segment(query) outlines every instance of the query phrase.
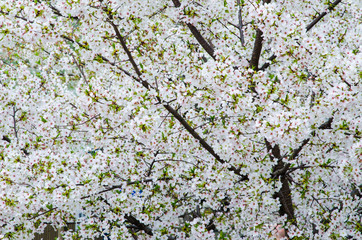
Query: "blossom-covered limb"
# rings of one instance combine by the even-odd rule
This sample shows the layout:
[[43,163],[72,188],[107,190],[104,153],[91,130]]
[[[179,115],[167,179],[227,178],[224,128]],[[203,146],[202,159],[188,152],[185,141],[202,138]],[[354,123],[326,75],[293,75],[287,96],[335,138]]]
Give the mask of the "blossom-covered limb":
[[[190,23],[185,24],[187,25],[193,35],[199,43],[212,58],[215,59],[214,49],[206,40],[202,35],[198,29],[193,25]],[[172,0],[176,8],[180,7],[181,5],[180,1],[178,0]]]
[[[327,12],[323,12],[319,14],[311,23],[307,25],[306,30],[307,32],[311,30],[326,14],[327,16]],[[342,2],[342,0],[337,0],[332,3],[330,3],[327,9],[329,10],[327,11],[331,11],[334,10],[334,9],[338,4]]]
[[[306,30],[307,32],[311,30],[325,15],[327,15],[328,12],[322,12],[310,23],[306,26]],[[261,70],[263,71],[270,66],[271,62],[277,58],[277,57],[274,53],[272,56],[268,58],[268,62],[265,62],[260,69]],[[332,3],[331,3],[327,9],[330,11],[334,10],[335,7],[340,3],[341,3],[341,0],[337,0]],[[350,85],[348,82],[346,83],[349,85]]]

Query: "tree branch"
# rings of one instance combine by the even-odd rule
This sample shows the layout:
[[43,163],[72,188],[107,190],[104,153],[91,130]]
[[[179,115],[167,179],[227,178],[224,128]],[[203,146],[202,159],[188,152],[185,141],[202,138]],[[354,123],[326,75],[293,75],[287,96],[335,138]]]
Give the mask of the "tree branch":
[[131,215],[130,214],[126,214],[125,217],[126,220],[130,223],[134,225],[140,230],[142,230],[148,234],[148,235],[153,236],[153,234],[152,229]]
[[182,4],[178,1],[180,0],[172,0],[176,8],[180,7],[181,5]]
[[280,175],[280,182],[283,184],[280,190],[274,194],[274,198],[278,198],[280,203],[279,213],[281,217],[282,216],[287,213],[287,219],[291,221],[291,222],[295,222],[294,208],[293,206],[291,192],[290,188],[289,183],[286,177],[286,174],[290,166],[289,162],[287,164],[283,162],[283,159],[280,153],[280,148],[276,143],[274,147],[272,147],[269,141],[264,137],[265,144],[267,148],[268,152],[271,152],[270,156],[273,160],[274,157],[278,159],[277,165],[273,169],[272,178],[277,179]]
[[134,69],[139,77],[142,75],[136,63],[135,62],[133,57],[130,51],[126,45],[126,44],[123,37],[119,31],[118,27],[110,20],[109,21],[109,22],[112,26],[116,34],[117,38],[121,44],[121,45],[123,49],[126,53]]
[[[206,141],[195,131],[179,113],[173,108],[169,105],[167,104],[162,105],[177,119],[180,123],[193,137],[199,141],[200,145],[214,157],[219,162],[223,164],[227,162],[226,161],[222,159]],[[240,176],[242,176],[243,180],[247,180],[248,178],[247,176],[243,175],[240,174],[240,169],[235,167],[236,166],[232,166],[228,168],[228,169],[236,174]]]
[[80,73],[83,78],[85,82],[85,83],[89,84],[89,82],[87,78],[81,65],[81,63],[78,63],[78,62],[74,55],[73,54],[69,54],[72,56],[73,60],[77,67],[80,72]]
[[285,214],[287,214],[287,219],[293,223],[295,223],[296,219],[295,218],[294,209],[292,199],[291,192],[288,180],[285,175],[283,177],[282,175],[280,180],[282,184],[282,185],[281,189],[276,194],[281,204],[279,211],[280,216],[282,216]]
[[282,186],[280,190],[274,194],[274,197],[279,199],[280,205],[279,211],[280,217],[287,213],[287,219],[292,222],[295,222],[295,219],[294,210],[291,192],[289,184],[286,173],[289,169],[290,165],[289,163],[284,163],[281,158],[279,161],[278,159],[278,164],[274,167],[272,175],[272,178],[277,179],[280,177],[280,181],[282,184]]
[[[306,30],[307,32],[311,30],[323,17],[327,15],[328,12],[323,12],[317,16],[311,23],[307,25]],[[334,10],[337,5],[341,2],[341,0],[337,0],[330,4],[330,5],[327,9],[330,11]],[[271,63],[267,62],[263,64],[263,66],[258,70],[264,70],[270,66],[270,64]],[[268,60],[271,61],[275,59],[276,59],[276,55],[273,54]]]
[[[187,25],[193,35],[199,43],[210,56],[215,60],[215,56],[213,47],[209,44],[197,29],[196,27],[189,23],[187,23]],[[176,8],[180,7],[181,5],[180,1],[178,0],[172,0]]]
[[289,160],[294,160],[299,154],[305,145],[309,142],[310,138],[306,139],[305,138],[302,142],[302,143],[298,148],[294,149],[292,154],[289,158]]
[[13,109],[13,116],[12,114],[13,122],[13,127],[16,139],[18,139],[18,131],[16,121],[17,123],[16,118],[16,114],[18,110],[18,108],[17,110],[14,104]]
[[11,139],[7,136],[3,136],[2,139],[3,140],[9,143],[11,143]]
[[[282,185],[281,189],[276,193],[275,192],[275,197],[278,197],[281,205],[279,210],[279,214],[281,215],[287,214],[287,219],[293,223],[296,221],[294,213],[294,209],[292,199],[289,183],[287,178],[287,174],[290,168],[291,164],[289,163],[284,163],[280,155],[280,151],[278,145],[272,147],[270,143],[265,139],[265,143],[268,151],[272,151],[273,156],[279,158],[278,163],[273,170],[272,176],[275,180],[279,175]],[[308,139],[303,140],[301,144],[298,148],[294,149],[292,154],[289,158],[289,160],[293,160],[297,157],[304,147],[310,140],[310,138],[306,138]],[[331,129],[331,125],[333,121],[333,116],[324,123],[319,126],[318,129]],[[312,134],[316,131],[313,131],[312,133]]]
[[256,37],[254,42],[254,46],[251,59],[250,62],[250,68],[254,69],[256,71],[258,70],[258,66],[261,53],[262,47],[263,35],[262,37],[263,33],[260,29],[257,29],[256,32]]
[[79,42],[77,42],[70,38],[65,35],[61,35],[60,37],[70,42],[75,43],[82,48],[88,50],[90,50],[89,47]]
[[[306,138],[308,139],[304,139],[301,144],[298,148],[294,149],[292,154],[289,158],[289,160],[294,160],[299,154],[304,147],[310,140],[310,138]],[[329,119],[318,127],[318,129],[323,130],[327,129],[331,129],[331,125],[333,121],[333,119],[335,118],[331,117]],[[311,135],[314,135],[315,133],[315,131],[313,131],[312,130]]]
[[117,37],[120,42],[123,49],[126,53],[135,71],[139,78],[138,77],[138,81],[147,89],[149,89],[151,88],[150,84],[146,81],[142,80],[141,77],[142,74],[139,69],[136,63],[135,62],[133,57],[125,42],[123,37],[120,33],[116,25],[110,20],[109,21],[113,28],[115,32]]
[[[19,109],[15,110],[15,106],[13,106],[13,115],[12,115],[14,123],[13,126],[15,133],[16,139],[18,139],[18,129],[16,125],[16,113],[18,110]],[[4,135],[2,138],[2,140],[7,141],[5,142],[11,143],[11,139],[7,136]],[[25,148],[21,148],[21,149],[26,156],[30,155],[30,154]]]
[[265,138],[264,137],[264,141],[267,148],[268,152],[270,152],[273,154],[271,155],[270,155],[273,160],[274,157],[280,160],[282,159],[282,158],[278,144],[274,144],[276,145],[273,147],[271,145],[269,141]]
[[238,29],[239,27],[240,40],[243,47],[245,44],[244,33],[243,29],[242,12],[242,7],[240,5],[240,0],[237,0],[237,3],[239,7],[238,12],[238,16],[239,24]]
[[276,59],[276,55],[274,53],[272,56],[268,58],[268,62],[265,62],[259,70],[263,71],[271,65],[270,61],[271,62]]
[[[306,30],[307,32],[313,28],[323,17],[327,15],[328,12],[323,12],[319,14],[306,28]],[[334,10],[334,8],[343,0],[337,0],[332,3],[331,3],[327,9],[330,11]]]
[[333,117],[330,117],[327,121],[319,126],[318,129],[324,130],[327,129],[332,129],[331,125],[334,119]]

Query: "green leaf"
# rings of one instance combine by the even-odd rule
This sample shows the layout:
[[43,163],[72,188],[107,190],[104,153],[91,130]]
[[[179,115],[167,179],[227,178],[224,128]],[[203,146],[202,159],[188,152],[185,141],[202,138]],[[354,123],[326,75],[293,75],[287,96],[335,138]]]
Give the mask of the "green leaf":
[[41,117],[41,121],[44,123],[48,122],[47,121],[42,115]]

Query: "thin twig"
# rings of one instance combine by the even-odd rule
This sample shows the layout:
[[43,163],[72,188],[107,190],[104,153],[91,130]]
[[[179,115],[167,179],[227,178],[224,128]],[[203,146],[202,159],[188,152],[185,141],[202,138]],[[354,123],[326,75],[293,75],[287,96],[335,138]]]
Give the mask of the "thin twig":
[[72,53],[71,55],[75,63],[83,78],[86,83],[89,84],[89,83],[86,76],[85,75],[85,74],[81,65],[76,59]]
[[18,140],[18,131],[17,126],[16,122],[17,124],[16,118],[16,114],[18,110],[18,108],[17,110],[14,104],[13,109],[13,116],[12,114],[13,122],[13,127],[15,134],[16,139]]

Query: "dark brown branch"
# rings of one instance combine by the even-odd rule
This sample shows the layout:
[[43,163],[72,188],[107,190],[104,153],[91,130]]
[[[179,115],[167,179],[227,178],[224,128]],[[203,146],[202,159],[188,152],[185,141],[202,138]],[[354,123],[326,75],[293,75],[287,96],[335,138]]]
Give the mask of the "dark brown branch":
[[272,147],[269,141],[265,138],[264,137],[264,141],[268,151],[269,153],[272,149]]
[[49,213],[57,209],[57,207],[53,207],[55,208],[52,208],[46,211],[39,213],[34,214],[34,216],[30,218],[26,219],[28,220],[32,220],[37,218],[41,216]]
[[[117,185],[114,185],[107,188],[98,192],[81,197],[81,199],[86,199],[92,196],[99,195],[103,193],[104,193],[115,190],[116,189],[120,189],[124,186],[121,184]],[[154,182],[155,180],[151,178],[148,178],[146,179],[134,181],[129,181],[123,180],[127,183],[125,183],[126,186],[138,184],[145,183]],[[157,178],[158,181],[166,181],[171,180],[174,178],[168,177]]]
[[[146,233],[151,236],[153,236],[153,234],[152,229],[131,215],[130,214],[126,214],[125,217],[126,221],[134,225],[137,229],[142,230]],[[53,211],[57,209],[57,207],[48,210],[41,213],[38,213],[34,216],[28,219],[28,220],[32,220]],[[101,199],[104,200],[106,204],[110,206],[110,205],[105,199]],[[2,227],[6,226],[6,224],[5,223]]]
[[187,24],[187,25],[190,30],[196,39],[199,43],[211,57],[215,60],[215,56],[213,47],[208,43],[197,29],[192,24],[188,23]]
[[[289,172],[291,164],[289,163],[284,163],[280,155],[280,151],[278,145],[272,147],[270,143],[265,139],[265,143],[268,151],[272,153],[273,156],[279,159],[277,164],[273,170],[272,177],[275,179],[280,176],[280,180],[282,184],[281,188],[276,194],[275,192],[275,197],[279,198],[280,203],[281,205],[279,210],[279,214],[281,215],[287,214],[287,219],[292,222],[295,223],[294,207],[293,206],[291,192],[289,184],[287,177],[287,173]],[[310,140],[310,138],[306,138],[308,139],[303,140],[301,144],[298,148],[294,149],[292,154],[289,158],[289,160],[293,160],[297,157],[304,147]],[[331,125],[333,121],[333,116],[324,123],[319,126],[318,129],[331,129]],[[311,134],[315,133],[315,130]],[[292,172],[293,170],[297,168],[293,168]],[[305,168],[307,167],[302,166]]]
[[[298,148],[294,149],[292,154],[289,158],[289,160],[294,160],[299,154],[304,147],[310,140],[310,138],[306,138],[308,139],[304,139],[301,144]],[[331,117],[324,123],[319,126],[318,129],[323,130],[327,129],[331,129],[331,125],[333,121],[333,119],[335,118]],[[312,131],[311,133],[312,137],[315,133],[315,131]]]
[[134,60],[134,59],[125,42],[124,39],[120,33],[117,26],[111,21],[110,22],[115,32],[117,37],[120,42],[123,49],[126,53],[134,69],[139,77],[142,75],[137,65]]
[[282,161],[283,165],[282,164],[281,168],[278,169],[273,172],[272,175],[275,178],[279,176],[284,175],[285,175],[289,169],[289,167],[292,165],[288,163],[289,164],[284,164]]
[[77,42],[70,38],[64,35],[61,35],[60,37],[70,42],[75,43],[80,47],[87,50],[90,50],[89,47],[81,43]]
[[[141,79],[138,78],[133,75],[124,69],[118,66],[113,62],[112,62],[108,59],[100,54],[97,54],[97,56],[101,58],[104,62],[105,61],[111,65],[117,68],[127,75],[128,76],[141,83],[142,84],[144,84]],[[62,38],[73,43],[79,44],[78,45],[82,48],[88,50],[90,50],[89,47],[81,43],[75,41],[68,37],[64,35],[61,35]],[[149,89],[148,87],[145,88]]]
[[[62,17],[63,17],[67,18],[66,17],[77,20],[80,19],[76,16],[74,17],[72,16],[64,16],[60,11],[60,10],[55,7],[50,3],[48,2],[50,1],[45,1],[48,5],[49,7],[55,15]],[[44,2],[39,0],[38,0],[38,2]]]
[[251,59],[250,62],[250,68],[251,68],[257,71],[262,48],[263,34],[263,32],[259,29],[257,29],[256,32],[256,37],[254,42],[254,46]]
[[302,143],[298,148],[294,149],[292,154],[289,158],[289,160],[294,160],[299,154],[305,145],[309,142],[310,138],[306,139],[305,138],[302,142]]
[[11,139],[7,136],[3,136],[2,139],[3,140],[9,143],[11,143]]
[[[259,65],[259,61],[261,54],[263,38],[263,32],[258,28],[257,27],[253,50],[249,66],[256,71],[258,71],[259,70],[258,65]],[[263,3],[269,3],[272,1],[270,0],[264,0]]]
[[113,62],[110,61],[110,60],[103,56],[99,54],[98,53],[99,58],[100,56],[104,62],[105,61],[111,65],[122,71],[123,73],[137,81],[141,83],[142,84],[141,80],[124,69],[119,66],[118,66]]
[[293,206],[291,192],[288,180],[286,176],[284,175],[285,176],[281,176],[280,182],[281,180],[282,185],[281,189],[276,194],[281,204],[279,211],[280,216],[282,216],[285,214],[287,214],[287,219],[293,223],[295,223],[296,219],[295,220],[294,208]]
[[[327,16],[327,12],[323,12],[319,14],[306,28],[306,30],[307,32],[313,28],[326,14]],[[330,6],[328,8],[329,11],[335,10],[334,9],[341,1],[342,0],[337,0],[330,4]]]
[[282,159],[282,157],[280,153],[280,149],[278,144],[275,144],[275,145],[272,150],[272,153],[274,156],[275,157],[278,159]]
[[138,80],[146,89],[150,89],[151,87],[148,82],[143,80],[140,78],[142,74],[139,69],[136,63],[135,62],[133,57],[124,40],[124,39],[120,33],[117,26],[111,21],[109,21],[113,28],[115,32],[117,37],[120,42],[123,49],[126,53],[128,57],[130,62],[131,62],[132,66],[136,73],[139,78]]
[[177,6],[177,8],[181,6],[181,2],[180,4],[179,0],[172,0],[175,6],[176,8]]
[[259,70],[263,71],[270,66],[271,62],[276,59],[276,55],[274,53],[272,56],[268,58],[268,62],[265,62]]
[[327,129],[332,129],[331,125],[334,119],[333,117],[330,117],[327,121],[319,126],[318,129],[324,130]]
[[269,141],[265,138],[264,137],[264,141],[267,148],[268,152],[271,152],[272,155],[270,155],[272,159],[275,158],[279,159],[280,161],[282,158],[282,157],[280,153],[280,149],[278,145],[276,143],[274,147],[272,147]]
[[[164,106],[180,123],[193,137],[199,141],[200,145],[212,155],[219,162],[223,164],[227,162],[226,161],[222,159],[206,141],[195,131],[179,113],[173,108],[170,105],[166,104]],[[243,180],[248,180],[247,176],[243,175],[240,175],[240,169],[239,169],[234,166],[232,166],[228,168],[228,169],[238,175],[242,176]]]
[[181,124],[194,138],[198,140],[201,145],[213,156],[221,163],[225,163],[226,162],[222,159],[221,159],[219,155],[215,153],[212,147],[203,139],[201,137],[187,122],[176,110],[169,105],[168,106],[167,104],[163,106],[178,120]]
[[49,7],[52,9],[53,13],[59,16],[64,17],[70,18],[74,20],[79,20],[79,17],[75,16],[69,16],[71,15],[65,16],[55,7],[51,4],[49,4]]
[[[189,23],[187,23],[187,25],[193,35],[199,43],[210,56],[215,60],[215,56],[213,47],[209,44],[201,34],[200,32],[196,27]],[[174,4],[174,6],[178,8],[179,6],[180,8],[181,4],[179,1],[180,0],[172,0]]]
[[82,66],[80,62],[79,64],[78,62],[74,55],[72,53],[71,55],[73,59],[73,60],[77,67],[80,72],[80,73],[83,78],[85,82],[85,83],[89,84],[89,83],[85,74]]
[[289,184],[286,173],[289,169],[290,165],[289,163],[284,163],[282,159],[281,157],[278,161],[277,165],[273,168],[272,178],[277,180],[280,176],[280,179],[279,179],[282,184],[282,186],[280,190],[274,194],[274,197],[279,199],[280,205],[279,211],[280,217],[287,213],[287,219],[292,222],[294,223],[295,221],[294,209],[293,205],[291,192]]
[[314,166],[308,166],[304,164],[301,165],[296,167],[289,168],[289,171],[288,169],[287,174],[289,174],[297,170],[301,170],[305,169],[318,167],[327,168],[332,168],[332,169],[337,167],[338,166],[328,165],[322,164]]
[[[2,139],[3,140],[9,143],[11,143],[11,139],[7,136],[3,136]],[[30,154],[25,148],[21,148],[21,149],[26,156],[30,155]]]
[[125,219],[130,223],[137,227],[140,230],[142,230],[148,234],[148,235],[153,236],[153,233],[151,228],[147,226],[131,215],[130,214],[126,214],[128,215],[125,215]]
[[290,166],[290,164],[286,164],[281,160],[279,160],[277,165],[274,169],[272,176],[276,181],[280,176],[280,181],[282,184],[282,186],[280,190],[274,194],[274,198],[278,198],[280,203],[279,213],[281,217],[282,216],[287,213],[287,219],[292,222],[295,223],[295,219],[294,210],[291,192],[288,180],[286,174]]
[[[17,18],[30,23],[33,23],[35,21],[30,21],[26,18],[18,15],[15,15],[15,18]],[[5,12],[1,10],[0,9],[0,14],[9,15],[9,12]]]
[[290,165],[289,163],[284,163],[282,159],[283,159],[280,153],[280,148],[276,143],[273,148],[268,140],[264,137],[265,144],[267,148],[268,152],[270,152],[270,158],[272,159],[277,158],[278,160],[277,165],[273,169],[272,178],[277,180],[280,176],[280,182],[283,184],[280,190],[274,194],[274,198],[278,198],[280,203],[279,213],[281,217],[282,216],[287,213],[287,219],[292,222],[295,222],[294,208],[293,206],[291,192],[288,180],[286,174],[289,169]]

